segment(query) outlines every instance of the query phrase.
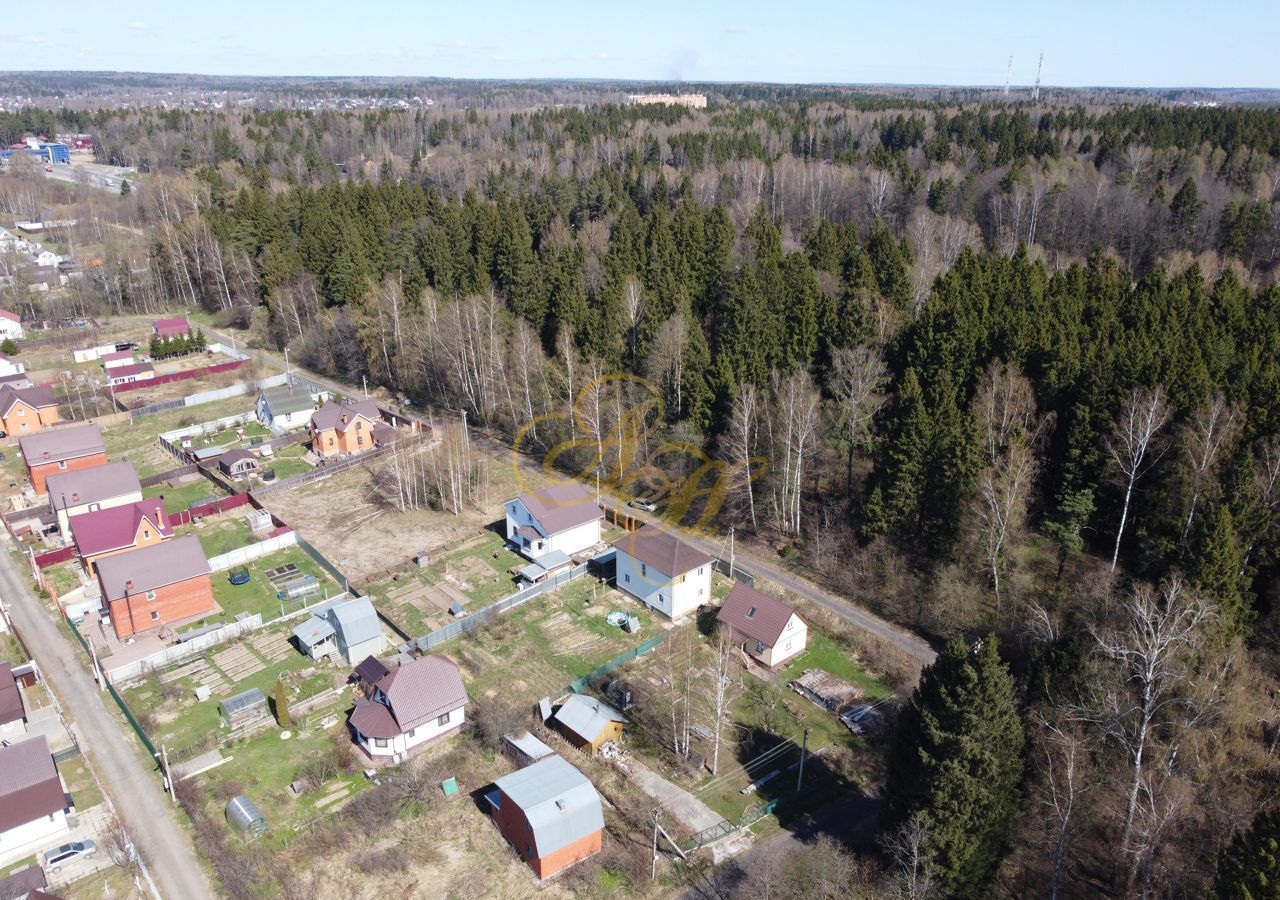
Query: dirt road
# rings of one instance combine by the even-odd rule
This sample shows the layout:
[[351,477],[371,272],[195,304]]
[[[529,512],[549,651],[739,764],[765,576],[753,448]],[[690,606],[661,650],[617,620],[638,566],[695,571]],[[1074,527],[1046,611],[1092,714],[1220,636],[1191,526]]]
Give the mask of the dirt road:
[[78,651],[33,593],[10,555],[11,540],[6,536],[0,539],[0,588],[12,618],[39,663],[43,673],[74,723],[82,744],[93,754],[112,798],[135,844],[139,847],[165,900],[211,900],[214,896],[196,860],[194,849],[177,821],[177,812],[164,795],[159,778],[140,763],[136,740],[103,705],[111,699],[100,692],[77,658]]

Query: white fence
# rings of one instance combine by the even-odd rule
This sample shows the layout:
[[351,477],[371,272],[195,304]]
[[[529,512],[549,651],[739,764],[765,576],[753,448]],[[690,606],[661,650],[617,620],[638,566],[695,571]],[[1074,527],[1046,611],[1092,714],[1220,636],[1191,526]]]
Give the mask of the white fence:
[[167,648],[143,659],[117,667],[104,669],[107,679],[115,686],[142,677],[154,669],[164,668],[182,660],[198,655],[209,647],[258,629],[263,625],[262,615],[257,613],[242,620],[230,623],[185,642]]
[[291,530],[283,534],[248,545],[208,559],[210,567],[213,572],[225,571],[233,566],[243,564],[270,554],[286,547],[297,545],[297,533]]
[[178,446],[183,439],[199,435],[208,435],[215,434],[233,425],[243,424],[252,421],[256,421],[254,410],[249,410],[240,414],[223,417],[219,419],[177,429],[160,434],[159,439]]
[[235,360],[242,360],[249,359],[248,355],[242,351],[235,348],[219,342],[214,342],[206,344],[206,350],[211,352],[223,354]]
[[76,363],[80,363],[87,362],[99,359],[103,355],[110,353],[115,352],[116,348],[115,343],[111,343],[88,348],[73,350],[73,358]]

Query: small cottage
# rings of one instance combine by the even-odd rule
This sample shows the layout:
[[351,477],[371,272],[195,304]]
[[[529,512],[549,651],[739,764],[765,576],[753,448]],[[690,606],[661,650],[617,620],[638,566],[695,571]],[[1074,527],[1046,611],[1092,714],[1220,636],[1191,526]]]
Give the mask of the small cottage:
[[717,615],[717,622],[729,632],[733,641],[745,652],[768,668],[777,668],[804,650],[807,642],[807,626],[790,605],[779,599],[766,594],[743,582],[736,582]]
[[613,542],[616,553],[616,586],[667,617],[677,619],[697,610],[699,606],[710,601],[711,595],[710,585],[712,557],[683,541],[670,531],[655,525],[648,525]]
[[485,796],[493,820],[504,837],[540,879],[546,879],[601,850],[604,823],[601,798],[589,779],[560,756],[552,755],[497,780]]
[[219,472],[230,479],[244,479],[256,474],[259,470],[260,462],[256,454],[247,449],[237,448],[225,452],[216,458]]
[[426,656],[411,661],[391,671],[377,682],[368,698],[357,700],[349,720],[356,746],[374,763],[390,764],[400,762],[413,753],[461,728],[468,699],[459,671],[452,661],[442,656]]
[[354,666],[358,660],[381,653],[386,647],[387,641],[375,608],[366,596],[323,604],[314,608],[310,617],[292,630],[302,652],[313,660],[327,658],[344,661]]
[[24,853],[33,853],[67,830],[67,797],[45,735],[38,736],[0,748],[0,858],[17,859]]
[[620,739],[626,719],[623,715],[604,702],[592,696],[581,694],[571,694],[554,714],[553,722],[566,739],[580,749],[595,754],[603,744]]

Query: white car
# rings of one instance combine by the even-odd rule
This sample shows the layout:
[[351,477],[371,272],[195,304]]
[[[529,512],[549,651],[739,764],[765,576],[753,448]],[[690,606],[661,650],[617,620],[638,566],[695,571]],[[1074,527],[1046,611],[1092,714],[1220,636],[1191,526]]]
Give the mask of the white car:
[[92,856],[96,851],[96,845],[94,841],[87,839],[86,840],[65,844],[44,854],[44,869],[49,873],[57,872],[63,866],[80,859]]

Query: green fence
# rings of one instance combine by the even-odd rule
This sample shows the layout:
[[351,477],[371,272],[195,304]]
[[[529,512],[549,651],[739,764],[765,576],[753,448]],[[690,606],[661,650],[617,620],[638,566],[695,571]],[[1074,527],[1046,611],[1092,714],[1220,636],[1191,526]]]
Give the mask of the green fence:
[[[106,689],[147,751],[158,764],[159,752],[128,706],[110,683],[104,679]],[[92,662],[93,656],[83,636],[68,618],[66,624]]]
[[590,683],[629,662],[649,652],[659,645],[667,637],[667,632],[662,631],[652,638],[611,660],[589,673],[571,682],[567,690],[572,693],[582,693]]

